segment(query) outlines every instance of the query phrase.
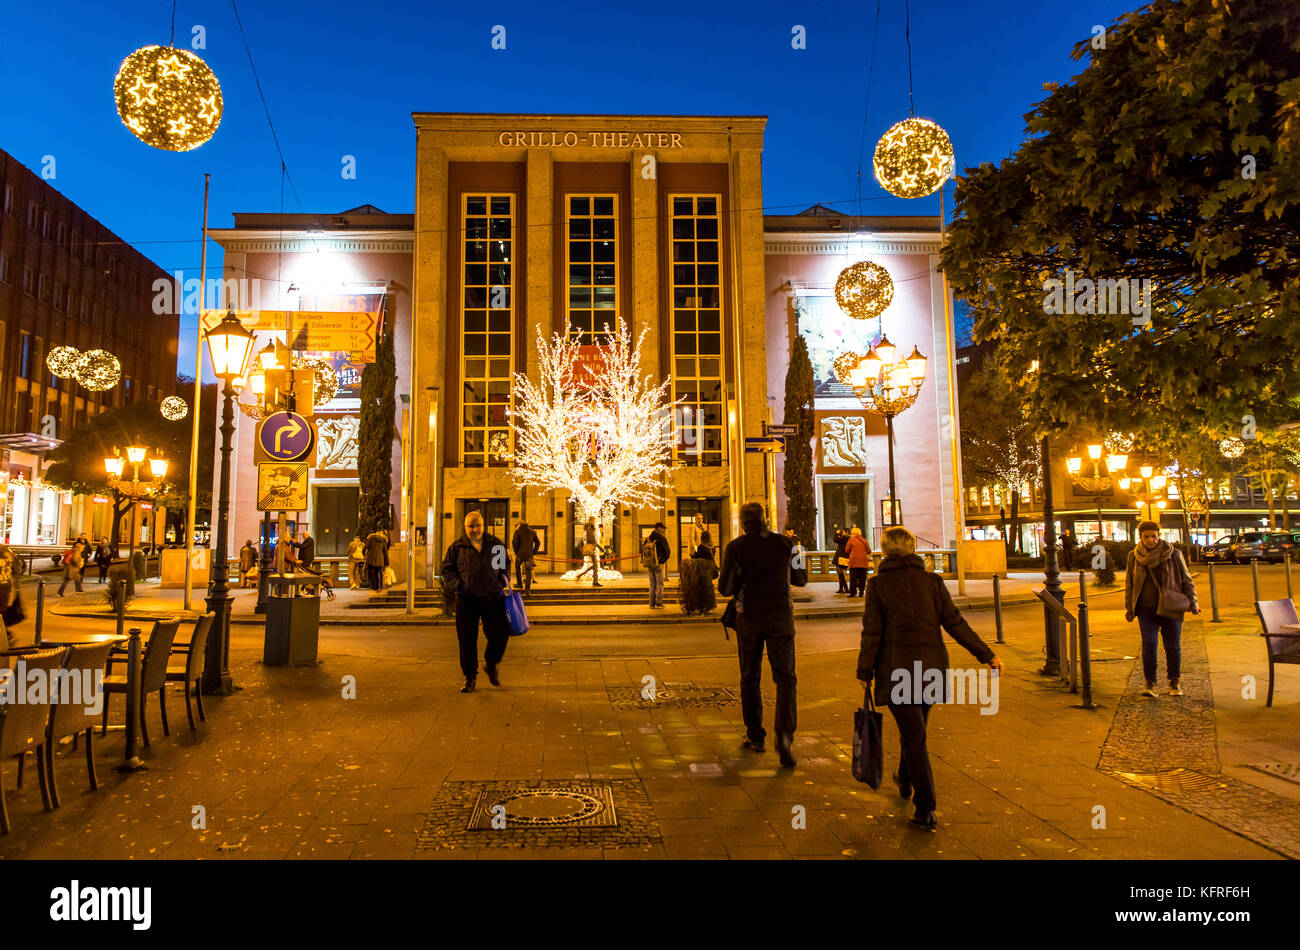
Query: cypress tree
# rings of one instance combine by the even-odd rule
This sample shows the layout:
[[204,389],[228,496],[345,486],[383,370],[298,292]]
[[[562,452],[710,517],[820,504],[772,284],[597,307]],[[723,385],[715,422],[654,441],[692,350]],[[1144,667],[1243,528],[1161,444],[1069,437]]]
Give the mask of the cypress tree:
[[393,337],[390,331],[378,340],[375,362],[366,365],[362,373],[360,399],[361,403],[358,438],[359,497],[358,514],[358,532],[363,538],[372,532],[391,529],[392,458],[391,451],[395,436],[396,388],[395,355]]
[[796,333],[792,347],[785,383],[784,424],[798,426],[798,435],[786,437],[784,472],[784,487],[787,503],[786,527],[792,528],[802,544],[808,547],[814,544],[816,514],[811,443],[814,436],[814,375],[805,340]]

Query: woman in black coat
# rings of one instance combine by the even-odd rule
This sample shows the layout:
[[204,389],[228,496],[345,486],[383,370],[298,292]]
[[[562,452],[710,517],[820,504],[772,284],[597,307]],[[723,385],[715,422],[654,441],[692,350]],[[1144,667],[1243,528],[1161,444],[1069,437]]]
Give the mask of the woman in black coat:
[[714,581],[718,574],[718,568],[714,560],[710,532],[704,531],[701,536],[701,542],[691,556],[682,562],[679,584],[679,598],[683,611],[688,614],[697,612],[703,614],[712,611],[716,606],[716,595]]
[[839,588],[836,593],[849,594],[848,579],[848,556],[846,547],[850,535],[842,529],[837,529],[834,536],[835,544],[835,565]]
[[[866,690],[874,688],[875,704],[889,707],[899,727],[902,757],[898,771],[894,775],[901,797],[912,798],[916,809],[912,824],[925,830],[936,827],[934,783],[926,743],[926,727],[931,704],[948,699],[948,658],[940,627],[994,672],[1002,670],[1002,663],[961,616],[940,576],[927,571],[921,559],[915,555],[915,537],[904,527],[891,527],[882,534],[881,545],[885,557],[867,585],[857,677]],[[922,682],[912,682],[919,673]]]

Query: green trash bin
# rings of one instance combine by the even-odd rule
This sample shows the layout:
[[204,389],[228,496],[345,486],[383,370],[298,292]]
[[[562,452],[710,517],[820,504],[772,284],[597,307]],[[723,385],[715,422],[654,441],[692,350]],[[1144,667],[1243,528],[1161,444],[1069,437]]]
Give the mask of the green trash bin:
[[310,574],[272,574],[268,576],[269,586],[267,601],[263,664],[270,666],[289,666],[312,665],[318,662],[318,636],[320,612],[320,577]]

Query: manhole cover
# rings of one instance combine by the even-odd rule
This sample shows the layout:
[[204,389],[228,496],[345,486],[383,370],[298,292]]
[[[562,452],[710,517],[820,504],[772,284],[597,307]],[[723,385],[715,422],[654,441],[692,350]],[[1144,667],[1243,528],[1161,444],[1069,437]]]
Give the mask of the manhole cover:
[[482,791],[475,804],[468,826],[469,830],[499,830],[502,820],[506,827],[588,826],[615,827],[618,823],[609,787],[570,787],[555,789],[538,788],[509,791]]
[[[648,709],[658,707],[681,708],[685,707],[718,708],[735,704],[739,701],[738,693],[735,689],[719,686],[704,686],[688,683],[661,682],[653,692],[653,699],[648,698],[651,694],[647,688],[632,686],[607,686],[607,692],[612,705],[616,708],[629,708]],[[773,702],[772,697],[764,695],[765,704]]]
[[1221,778],[1197,771],[1183,768],[1174,768],[1152,772],[1117,772],[1116,774],[1134,783],[1165,793],[1209,791],[1225,788],[1226,784]]
[[1289,763],[1276,762],[1272,763],[1250,764],[1249,767],[1264,773],[1295,783],[1300,785],[1300,763]]

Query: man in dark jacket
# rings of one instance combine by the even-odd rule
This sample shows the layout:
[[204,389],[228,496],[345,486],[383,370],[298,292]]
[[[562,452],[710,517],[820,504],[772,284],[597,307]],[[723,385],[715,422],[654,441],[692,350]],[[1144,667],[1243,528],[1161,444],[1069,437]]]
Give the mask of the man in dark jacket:
[[382,580],[384,568],[388,565],[388,537],[382,532],[376,529],[366,537],[364,544],[365,559],[367,580],[371,589],[378,591],[382,589]]
[[512,537],[511,547],[515,557],[515,567],[516,585],[526,597],[531,591],[536,554],[540,548],[540,539],[526,522],[521,519]]
[[300,566],[305,570],[313,570],[315,541],[308,530],[304,528],[303,539],[297,543],[297,559]]
[[504,592],[509,580],[509,560],[504,543],[486,532],[482,513],[472,512],[465,517],[465,533],[449,547],[442,565],[441,575],[445,590],[454,592],[456,600],[455,611],[460,661],[466,681],[460,692],[467,693],[475,689],[478,670],[477,653],[478,627],[481,619],[486,640],[485,665],[489,680],[495,687],[500,685],[497,668],[503,657],[509,634],[509,626],[505,611]]
[[761,665],[765,644],[776,690],[774,722],[777,747],[782,767],[795,766],[791,745],[796,725],[796,688],[793,607],[790,586],[804,586],[808,580],[801,550],[788,538],[768,531],[761,504],[749,501],[740,508],[742,536],[731,541],[724,551],[719,590],[724,595],[738,597],[737,642],[740,667],[742,713],[748,735],[741,748],[763,753],[766,732],[762,724]]
[[[926,741],[926,726],[932,702],[922,697],[922,684],[941,683],[942,695],[947,699],[948,657],[940,626],[979,660],[999,672],[1003,664],[960,615],[940,575],[926,571],[923,561],[915,555],[915,537],[905,528],[898,526],[885,529],[880,541],[885,556],[867,586],[857,675],[864,688],[871,689],[874,678],[874,698],[877,705],[888,705],[899,727],[903,757],[894,778],[902,798],[912,797],[917,811],[910,822],[924,829],[934,829],[936,800]],[[911,682],[919,674],[922,683]]]
[[666,525],[662,522],[657,522],[647,540],[647,544],[653,544],[655,565],[650,567],[647,561],[647,572],[649,576],[649,607],[654,608],[665,608],[664,597],[666,574],[666,564],[671,556],[671,549],[666,534]]

